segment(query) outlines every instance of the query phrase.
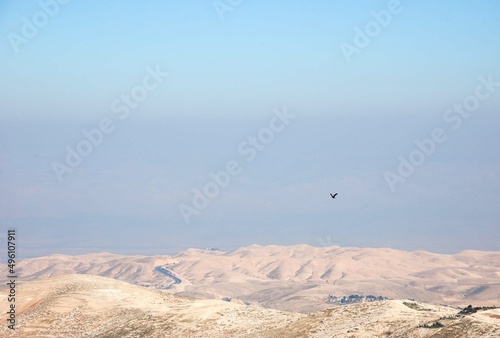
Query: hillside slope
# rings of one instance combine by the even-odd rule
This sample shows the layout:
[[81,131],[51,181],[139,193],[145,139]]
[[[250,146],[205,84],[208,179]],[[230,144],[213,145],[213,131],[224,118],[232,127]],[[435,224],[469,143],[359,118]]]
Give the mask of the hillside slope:
[[[172,293],[210,299],[230,298],[233,302],[257,304],[277,309],[308,312],[330,307],[324,302],[328,295],[344,296],[352,294],[382,296],[394,299],[415,299],[423,302],[461,306],[473,305],[500,305],[500,252],[465,251],[454,255],[445,255],[419,251],[411,252],[388,249],[350,248],[331,247],[320,248],[304,245],[288,246],[263,246],[254,245],[227,252],[208,250],[191,249],[172,256],[125,256],[106,253],[72,256],[56,255],[24,260],[17,265],[20,282],[55,276],[75,273],[97,275],[116,279],[143,286],[167,290]],[[7,276],[4,266],[0,271],[0,276]]]
[[[17,329],[13,332],[4,325],[0,326],[0,336],[16,338],[45,337],[171,337],[368,337],[497,337],[500,333],[500,310],[483,311],[467,317],[439,320],[445,326],[438,329],[420,328],[424,324],[434,323],[443,317],[454,316],[458,311],[452,308],[397,300],[339,306],[308,315],[235,304],[214,300],[202,300],[176,296],[158,290],[148,289],[112,279],[87,275],[67,275],[29,282],[19,286],[18,293]],[[7,309],[6,296],[0,299],[0,309]],[[6,314],[0,320],[5,323]]]

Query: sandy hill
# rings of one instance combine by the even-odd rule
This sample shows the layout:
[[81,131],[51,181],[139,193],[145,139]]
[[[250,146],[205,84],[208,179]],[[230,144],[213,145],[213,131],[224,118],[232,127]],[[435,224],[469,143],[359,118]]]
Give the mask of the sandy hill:
[[[4,325],[0,325],[0,337],[22,337],[97,337],[170,337],[300,337],[498,337],[500,333],[500,310],[490,310],[459,318],[454,317],[458,310],[447,307],[395,300],[339,306],[310,314],[294,313],[237,304],[215,300],[203,300],[177,296],[158,290],[133,285],[113,279],[88,275],[66,275],[24,283],[18,287],[17,316],[17,329],[14,333]],[[436,329],[420,327],[424,325],[431,325],[438,321],[444,326]],[[0,308],[7,308],[7,297],[0,297]],[[0,319],[4,324],[6,319],[4,314]]]
[[[382,296],[394,299],[415,299],[423,302],[461,306],[472,305],[500,305],[500,252],[465,251],[454,255],[437,254],[421,251],[411,252],[389,249],[327,247],[319,248],[306,245],[286,246],[263,246],[254,245],[229,252],[195,249],[190,249],[173,256],[125,256],[106,253],[75,256],[56,255],[24,260],[17,265],[21,282],[53,276],[78,273],[104,276],[143,286],[165,289],[169,292],[201,298],[229,299],[233,302],[257,305],[283,310],[310,312],[330,307],[325,301],[328,295],[347,296],[352,294]],[[0,276],[6,276],[5,271],[0,270]]]

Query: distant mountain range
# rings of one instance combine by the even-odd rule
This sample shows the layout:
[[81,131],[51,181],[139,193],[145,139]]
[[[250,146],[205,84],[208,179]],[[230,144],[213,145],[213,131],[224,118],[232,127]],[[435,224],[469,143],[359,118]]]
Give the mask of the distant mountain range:
[[[364,301],[371,296],[393,299],[408,299],[437,304],[447,304],[462,307],[471,304],[475,306],[500,305],[500,252],[466,251],[451,255],[417,251],[412,252],[381,248],[314,247],[306,245],[284,246],[265,246],[254,245],[227,252],[223,252],[214,248],[202,249],[190,249],[171,256],[126,256],[107,253],[99,253],[76,256],[54,255],[23,260],[17,264],[19,282],[35,280],[48,277],[72,274],[88,274],[112,278],[144,287],[160,289],[170,293],[209,299],[226,299],[233,303],[249,304],[282,310],[306,312],[321,310],[332,306],[331,294],[340,299],[354,295],[362,297]],[[0,268],[0,283],[6,282],[6,265]]]

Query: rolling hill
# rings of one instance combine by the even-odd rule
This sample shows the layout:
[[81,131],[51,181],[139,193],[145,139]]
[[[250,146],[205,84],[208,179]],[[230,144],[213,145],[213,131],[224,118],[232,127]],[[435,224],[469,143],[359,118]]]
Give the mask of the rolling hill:
[[[481,311],[471,315],[456,317],[457,310],[449,307],[394,300],[338,306],[309,314],[285,312],[277,310],[237,304],[216,300],[204,300],[174,295],[161,290],[149,289],[109,278],[89,275],[65,275],[23,283],[18,287],[17,314],[17,327],[15,331],[9,330],[6,325],[0,326],[0,336],[13,338],[48,337],[93,337],[97,338],[130,337],[277,337],[314,337],[318,338],[339,337],[498,337],[500,333],[500,309]],[[1,297],[0,308],[5,309],[7,305],[7,297]],[[0,319],[4,324],[7,316],[3,314]],[[437,323],[441,326],[430,328]]]
[[[23,260],[18,265],[19,282],[70,274],[88,274],[112,278],[141,286],[165,290],[170,293],[208,299],[225,299],[235,303],[255,305],[282,310],[308,312],[324,309],[331,306],[324,301],[329,296],[368,295],[381,296],[393,299],[413,299],[428,303],[453,305],[463,307],[469,304],[480,305],[500,305],[500,252],[466,251],[452,255],[438,254],[421,251],[412,252],[389,249],[327,247],[319,248],[306,245],[286,246],[263,246],[253,245],[228,252],[213,250],[190,249],[171,256],[127,256],[104,253],[75,256],[55,255]],[[0,276],[6,276],[5,267],[1,267]]]

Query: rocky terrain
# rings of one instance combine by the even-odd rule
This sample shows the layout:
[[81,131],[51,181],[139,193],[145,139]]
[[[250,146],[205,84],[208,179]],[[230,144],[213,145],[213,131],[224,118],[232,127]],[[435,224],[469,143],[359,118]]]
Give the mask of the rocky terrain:
[[[9,330],[5,324],[0,326],[0,337],[45,337],[108,337],[249,337],[429,337],[500,337],[500,309],[491,309],[457,317],[458,310],[450,307],[398,300],[388,300],[376,302],[366,302],[341,306],[334,306],[328,309],[308,314],[286,312],[249,305],[242,305],[216,300],[205,300],[173,295],[161,290],[150,289],[108,278],[88,275],[66,275],[22,283],[18,288],[16,331]],[[7,297],[0,297],[0,309],[7,309]],[[438,322],[442,325],[438,328],[427,328]],[[0,319],[4,324],[6,320],[5,313]]]
[[[18,283],[54,276],[73,274],[88,274],[112,278],[140,286],[162,290],[175,294],[207,299],[228,300],[234,303],[307,313],[331,307],[329,295],[334,295],[339,298],[352,295],[386,297],[390,299],[413,299],[423,302],[464,307],[470,304],[477,306],[500,305],[500,252],[465,251],[454,255],[438,254],[421,251],[412,252],[386,249],[327,247],[321,248],[306,245],[286,246],[262,246],[254,245],[228,252],[206,249],[190,249],[173,256],[126,256],[107,253],[99,253],[76,256],[56,255],[23,260],[17,264]],[[1,266],[0,271],[0,283],[6,282],[6,266]]]

